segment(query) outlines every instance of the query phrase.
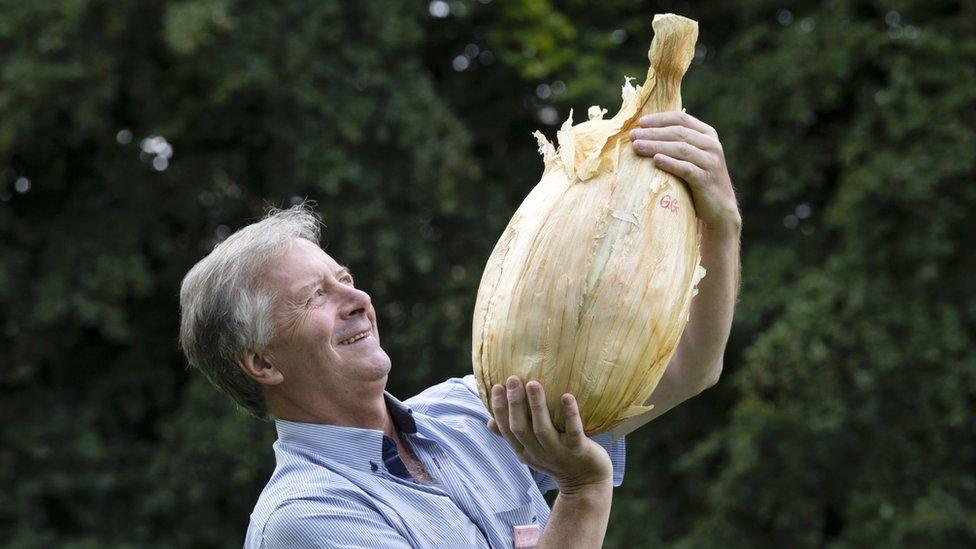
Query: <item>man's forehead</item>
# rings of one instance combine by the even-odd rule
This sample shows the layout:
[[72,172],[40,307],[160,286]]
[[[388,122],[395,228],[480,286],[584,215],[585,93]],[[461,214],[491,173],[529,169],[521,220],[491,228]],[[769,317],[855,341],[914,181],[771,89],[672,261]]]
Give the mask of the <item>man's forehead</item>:
[[288,251],[270,270],[268,278],[274,285],[283,285],[289,288],[297,288],[322,277],[327,272],[336,274],[345,268],[316,244],[302,239],[296,239]]
[[330,270],[335,271],[342,267],[334,258],[324,251],[321,247],[314,243],[304,239],[296,239],[290,251],[295,252],[305,260],[304,263],[313,267],[327,266]]

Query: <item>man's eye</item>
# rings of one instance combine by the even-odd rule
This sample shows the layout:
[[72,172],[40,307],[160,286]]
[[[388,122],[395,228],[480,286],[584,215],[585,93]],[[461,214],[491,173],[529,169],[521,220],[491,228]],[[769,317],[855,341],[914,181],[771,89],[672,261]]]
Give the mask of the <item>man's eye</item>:
[[320,297],[325,295],[325,291],[321,288],[317,288],[313,293],[313,297]]
[[343,282],[343,283],[351,286],[354,285],[354,281],[352,277],[350,276],[346,276],[342,278],[341,282]]

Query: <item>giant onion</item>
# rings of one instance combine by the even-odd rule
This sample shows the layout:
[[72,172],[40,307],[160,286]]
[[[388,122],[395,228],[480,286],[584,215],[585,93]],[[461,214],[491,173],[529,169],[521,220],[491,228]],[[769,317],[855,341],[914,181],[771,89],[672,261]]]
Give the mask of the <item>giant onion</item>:
[[539,380],[546,389],[549,408],[557,428],[564,429],[560,396],[567,391],[577,396],[586,433],[591,435],[609,430],[622,421],[651,409],[644,405],[664,373],[688,320],[691,300],[705,271],[700,265],[698,225],[690,193],[684,181],[656,168],[652,160],[633,153],[629,133],[642,115],[681,109],[680,82],[696,52],[697,22],[668,13],[653,18],[654,35],[649,52],[650,67],[644,85],[635,87],[625,78],[621,108],[613,118],[603,119],[604,110],[592,106],[588,121],[572,125],[572,112],[557,134],[558,150],[539,132],[535,133],[545,165],[542,178],[515,212],[489,258],[479,287],[473,321],[473,368],[482,398],[488,406],[490,387],[514,374],[526,381]]

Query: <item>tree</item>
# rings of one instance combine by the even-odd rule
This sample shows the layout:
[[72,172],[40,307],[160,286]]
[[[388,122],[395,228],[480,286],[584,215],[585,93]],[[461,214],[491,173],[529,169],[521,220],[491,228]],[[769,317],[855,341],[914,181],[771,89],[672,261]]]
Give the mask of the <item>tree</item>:
[[700,50],[682,88],[687,111],[719,129],[743,212],[743,290],[721,383],[629,437],[627,478],[616,495],[606,546],[961,546],[976,540],[974,426],[976,303],[969,281],[976,257],[972,250],[976,124],[976,7],[970,2],[695,3],[567,0],[461,1],[427,3],[191,0],[161,4],[57,1],[3,4],[0,26],[0,407],[0,532],[10,546],[239,546],[254,502],[273,468],[273,426],[246,417],[187,366],[176,345],[181,276],[216,243],[272,206],[312,197],[324,216],[326,250],[350,266],[373,297],[394,370],[389,389],[400,397],[470,369],[470,314],[484,261],[507,220],[542,172],[531,130],[553,131],[573,107],[579,118],[592,103],[615,109],[624,75],[643,76],[653,13],[673,11],[700,21]]
[[328,251],[353,268],[378,305],[386,342],[400,370],[391,389],[399,393],[466,370],[457,352],[469,336],[456,321],[470,305],[481,262],[492,236],[469,230],[496,199],[491,188],[479,184],[479,172],[468,151],[468,133],[440,101],[416,53],[423,36],[416,11],[398,2],[332,3],[296,1],[253,4],[203,0],[156,5],[139,2],[61,2],[7,5],[0,35],[4,55],[0,71],[0,154],[5,178],[0,213],[0,297],[3,332],[0,408],[12,419],[2,428],[0,526],[11,545],[166,543],[170,545],[239,545],[255,498],[272,470],[273,426],[244,418],[187,366],[177,347],[178,289],[182,275],[220,238],[263,213],[264,207],[307,197],[319,200]]

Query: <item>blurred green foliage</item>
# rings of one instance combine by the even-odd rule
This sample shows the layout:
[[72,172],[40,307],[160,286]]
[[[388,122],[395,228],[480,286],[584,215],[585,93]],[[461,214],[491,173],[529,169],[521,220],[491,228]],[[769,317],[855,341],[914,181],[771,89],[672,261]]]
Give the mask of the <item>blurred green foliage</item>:
[[626,483],[617,491],[606,547],[956,547],[976,544],[976,298],[971,273],[976,272],[976,165],[976,2],[968,1],[684,2],[630,0],[365,2],[191,0],[163,3],[81,0],[17,3],[0,1],[0,409],[0,539],[10,547],[240,546],[254,500],[273,469],[273,426],[247,418],[187,366],[176,345],[181,276],[221,238],[261,215],[266,206],[314,198],[325,219],[325,249],[352,267],[361,285],[371,292],[394,366],[389,389],[403,398],[447,377],[469,372],[470,314],[483,263],[508,218],[542,172],[530,131],[541,126],[549,136],[568,113],[599,103],[614,112],[624,74],[643,78],[652,14],[672,10],[700,21],[699,50],[683,86],[687,111],[719,129],[743,213],[743,291],[720,385],[630,436]]

